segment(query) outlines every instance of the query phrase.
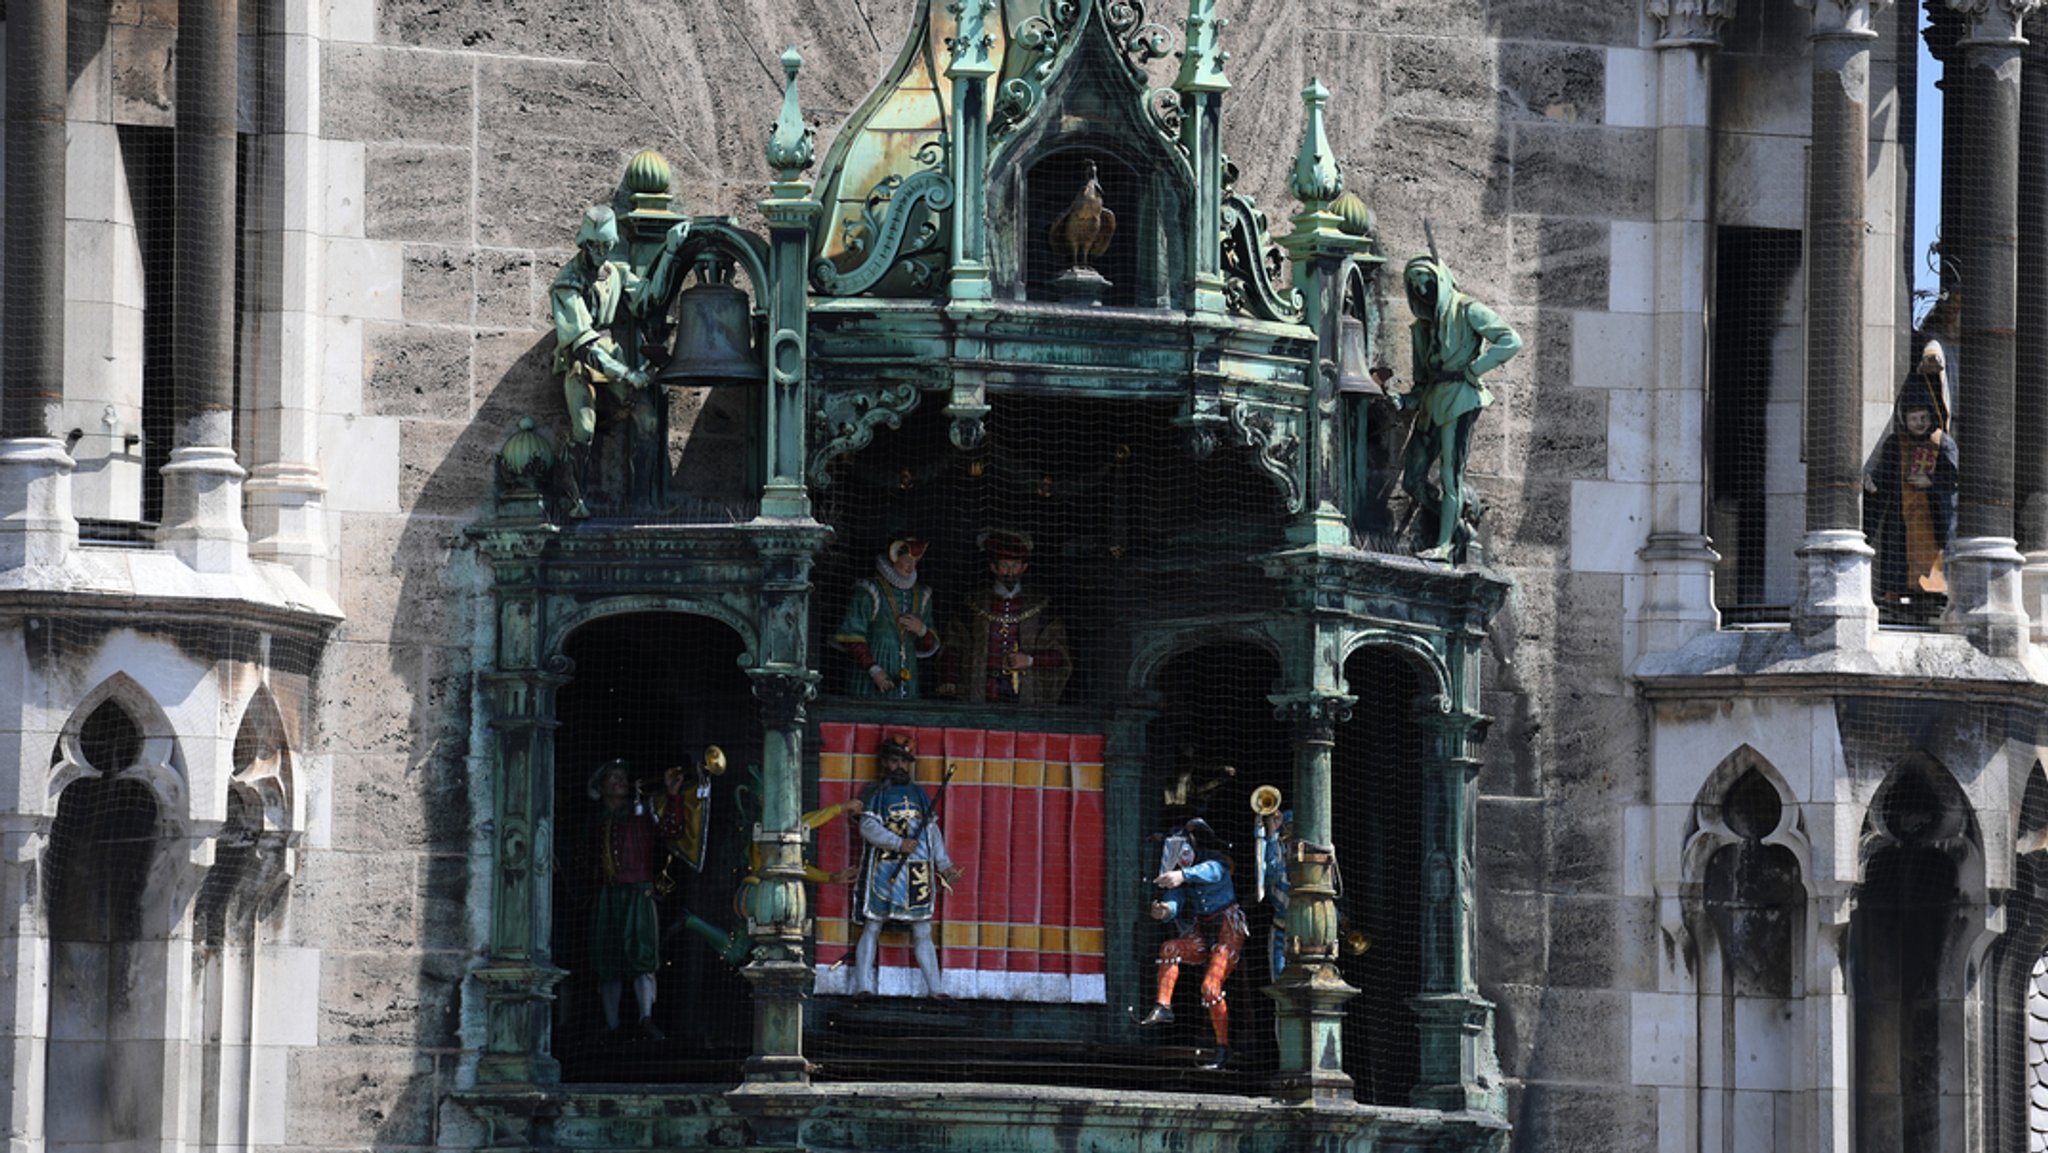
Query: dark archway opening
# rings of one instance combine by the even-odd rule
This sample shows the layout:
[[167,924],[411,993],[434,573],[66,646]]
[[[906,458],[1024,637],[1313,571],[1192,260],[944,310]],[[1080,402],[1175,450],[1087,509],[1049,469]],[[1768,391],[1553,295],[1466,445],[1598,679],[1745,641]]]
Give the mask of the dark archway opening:
[[[604,618],[582,627],[569,639],[564,653],[574,662],[574,678],[559,691],[555,750],[557,835],[553,890],[553,958],[570,976],[562,983],[555,1009],[554,1049],[568,1081],[732,1082],[751,1047],[751,987],[713,941],[745,930],[733,907],[758,811],[761,732],[750,683],[738,663],[744,644],[730,628],[709,618],[673,613],[643,613]],[[642,807],[651,813],[668,766],[696,767],[710,744],[723,749],[729,768],[711,781],[701,872],[671,854],[671,843],[656,836],[646,860],[653,873],[673,881],[654,883],[658,956],[652,1017],[658,1037],[638,1029],[637,996],[629,978],[623,982],[620,1030],[607,1029],[592,943],[605,832],[602,804],[587,792],[593,773],[612,759],[626,761]]]
[[55,1153],[153,1143],[159,1135],[164,1079],[160,1033],[165,995],[160,952],[152,961],[152,942],[145,941],[144,898],[157,850],[159,813],[155,795],[143,781],[110,775],[134,765],[142,746],[141,732],[125,711],[109,700],[87,718],[79,738],[87,763],[101,775],[72,781],[62,792],[44,860],[43,886],[51,951],[46,1123],[47,1148]]
[[1959,1081],[1962,1004],[1946,996],[1944,972],[1960,900],[1956,852],[1969,822],[1958,790],[1932,766],[1906,765],[1879,794],[1871,818],[1889,842],[1870,856],[1850,926],[1850,972],[1855,1001],[1856,1147],[1862,1153],[1930,1153],[1955,1148],[1963,1137],[1961,1102],[1949,1100]]
[[1356,652],[1345,665],[1346,682],[1358,701],[1351,721],[1338,727],[1332,771],[1332,829],[1344,881],[1340,898],[1341,974],[1360,994],[1345,1005],[1344,1064],[1361,1102],[1406,1106],[1420,1075],[1420,1032],[1411,1001],[1421,992],[1423,967],[1422,912],[1423,807],[1425,735],[1416,712],[1426,682],[1413,659],[1392,649],[1369,647]]
[[[1258,901],[1255,889],[1256,842],[1250,794],[1262,784],[1293,793],[1293,742],[1266,695],[1280,686],[1279,662],[1265,650],[1241,642],[1205,645],[1174,656],[1154,679],[1164,707],[1150,728],[1146,786],[1139,800],[1142,875],[1157,874],[1164,835],[1193,816],[1203,818],[1228,844],[1234,887],[1250,931],[1244,950],[1224,989],[1229,1015],[1231,1069],[1194,1076],[1183,1083],[1187,1087],[1240,1093],[1278,1068],[1271,1000],[1261,991],[1273,981],[1268,957],[1273,908]],[[1215,1047],[1211,1023],[1200,1003],[1201,965],[1183,965],[1174,993],[1175,1022],[1147,1034],[1161,1065],[1190,1070]],[[1147,922],[1135,935],[1140,1006],[1156,996],[1161,944],[1172,935],[1171,923]]]

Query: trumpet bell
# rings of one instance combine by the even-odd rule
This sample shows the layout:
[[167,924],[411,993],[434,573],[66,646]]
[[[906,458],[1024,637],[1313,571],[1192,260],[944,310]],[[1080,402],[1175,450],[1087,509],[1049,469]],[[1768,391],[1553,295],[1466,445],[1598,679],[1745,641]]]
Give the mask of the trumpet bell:
[[727,770],[727,762],[725,754],[719,746],[713,745],[707,748],[700,767],[705,772],[711,775],[721,775]]
[[1250,806],[1253,812],[1260,816],[1274,815],[1280,811],[1282,802],[1282,792],[1272,785],[1261,785],[1250,794]]

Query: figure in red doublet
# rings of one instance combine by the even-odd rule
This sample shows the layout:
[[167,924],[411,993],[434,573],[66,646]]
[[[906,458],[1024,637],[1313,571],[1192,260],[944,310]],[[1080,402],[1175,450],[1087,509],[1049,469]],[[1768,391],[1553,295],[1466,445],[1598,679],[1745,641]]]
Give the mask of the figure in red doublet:
[[1029,536],[1012,531],[984,530],[976,543],[990,558],[991,583],[984,593],[970,601],[968,615],[956,621],[951,629],[949,673],[940,694],[958,696],[977,703],[1045,705],[1058,704],[1071,670],[1063,623],[1051,614],[1046,597],[1022,586],[1029,569],[1033,543]]

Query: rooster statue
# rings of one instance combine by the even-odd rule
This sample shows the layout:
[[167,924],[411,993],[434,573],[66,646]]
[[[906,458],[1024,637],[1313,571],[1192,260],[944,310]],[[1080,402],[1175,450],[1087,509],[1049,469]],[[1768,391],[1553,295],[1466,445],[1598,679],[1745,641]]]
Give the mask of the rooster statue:
[[1055,251],[1067,254],[1074,269],[1091,269],[1093,260],[1107,251],[1116,230],[1116,215],[1104,205],[1102,186],[1098,179],[1096,162],[1090,159],[1086,164],[1087,178],[1069,208],[1051,224],[1050,235]]

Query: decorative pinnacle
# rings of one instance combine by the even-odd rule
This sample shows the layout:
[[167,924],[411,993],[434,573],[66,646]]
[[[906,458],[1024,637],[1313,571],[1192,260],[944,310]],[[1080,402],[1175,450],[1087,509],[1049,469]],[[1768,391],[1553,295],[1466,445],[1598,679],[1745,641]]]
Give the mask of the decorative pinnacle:
[[950,55],[948,75],[958,77],[986,76],[993,73],[994,67],[990,53],[995,39],[985,29],[984,16],[995,0],[953,0],[946,8],[956,17],[956,34],[948,43]]
[[815,159],[814,139],[815,129],[805,124],[798,104],[797,79],[802,60],[794,45],[782,54],[781,63],[787,79],[781,111],[772,131],[766,152],[770,166],[776,169],[782,182],[796,182]]
[[1307,109],[1307,118],[1302,145],[1292,172],[1291,190],[1309,212],[1319,211],[1344,191],[1344,179],[1326,135],[1322,111],[1329,98],[1329,91],[1313,77],[1301,93]]
[[1186,48],[1179,54],[1183,63],[1173,86],[1180,92],[1224,92],[1231,86],[1222,68],[1231,55],[1220,48],[1219,34],[1229,21],[1215,16],[1216,0],[1189,0],[1185,36]]

